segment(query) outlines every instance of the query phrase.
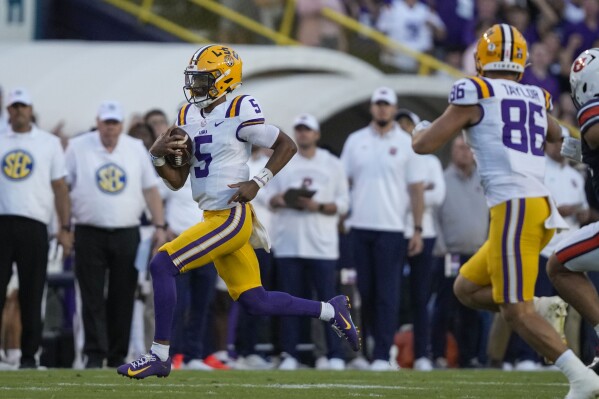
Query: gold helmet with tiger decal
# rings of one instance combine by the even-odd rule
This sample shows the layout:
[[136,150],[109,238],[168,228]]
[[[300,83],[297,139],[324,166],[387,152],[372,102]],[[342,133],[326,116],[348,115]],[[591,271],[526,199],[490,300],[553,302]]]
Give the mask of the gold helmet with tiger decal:
[[205,108],[224,95],[233,91],[242,84],[242,61],[238,54],[230,47],[224,45],[212,44],[201,48],[194,53],[187,67],[184,72],[185,76],[184,92],[188,102],[199,106]]
[[476,47],[476,51],[474,55],[476,64],[477,72],[481,75],[487,71],[495,71],[514,72],[519,74],[518,80],[521,78],[525,68],[528,64],[528,59],[529,55],[526,41],[522,34],[513,26],[506,24],[496,24],[486,31],[479,40]]

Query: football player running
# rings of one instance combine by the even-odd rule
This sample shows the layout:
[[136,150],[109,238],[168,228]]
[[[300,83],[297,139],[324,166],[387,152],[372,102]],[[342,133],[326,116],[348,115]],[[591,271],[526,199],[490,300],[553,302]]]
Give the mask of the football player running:
[[[547,272],[553,284],[562,298],[577,310],[592,325],[599,337],[599,297],[595,288],[584,272],[599,271],[599,221],[585,226],[569,235],[560,242],[547,264]],[[561,154],[578,162],[583,162],[588,165],[594,194],[599,199],[599,48],[592,48],[581,53],[572,64],[570,75],[571,96],[578,111],[578,121],[583,139],[565,138]],[[599,357],[596,357],[590,367],[599,374]]]
[[543,183],[545,164],[543,145],[545,141],[556,142],[561,141],[561,128],[546,112],[552,108],[550,95],[541,88],[518,83],[527,64],[528,54],[526,41],[518,30],[508,24],[496,24],[486,31],[478,41],[475,58],[479,76],[460,79],[453,86],[446,111],[431,124],[422,123],[414,128],[413,147],[417,153],[433,153],[464,129],[467,142],[473,150],[491,214],[489,238],[481,248],[461,269],[453,289],[459,300],[469,307],[500,312],[510,327],[538,352],[556,365],[568,379],[571,386],[566,399],[594,398],[599,392],[599,377],[584,365],[566,345],[552,326],[535,311],[533,300],[540,251],[548,243],[556,228],[567,228]]
[[[169,134],[174,127],[159,136],[150,151],[156,170],[172,190],[181,189],[187,178],[191,179],[193,197],[204,212],[204,221],[192,227],[170,242],[161,247],[150,263],[154,292],[156,329],[153,343],[148,354],[117,368],[119,374],[138,379],[150,376],[167,377],[170,372],[169,343],[176,298],[175,279],[177,275],[213,262],[219,274],[226,283],[231,297],[245,307],[250,314],[266,316],[309,316],[329,322],[339,336],[344,336],[355,351],[360,349],[360,339],[349,312],[349,298],[337,295],[326,303],[298,298],[282,292],[265,291],[261,283],[259,266],[253,247],[262,247],[268,250],[270,246],[267,234],[257,219],[249,202],[284,166],[298,150],[292,139],[273,125],[266,124],[259,101],[249,95],[241,95],[227,99],[227,95],[242,85],[242,60],[232,48],[214,44],[202,47],[192,55],[185,72],[184,91],[189,104],[183,106],[179,112],[176,125],[184,129],[194,141],[194,156],[188,165],[176,169],[165,160],[166,155],[179,153],[185,146]],[[273,154],[261,171],[250,180],[247,164],[252,144],[273,149]]]

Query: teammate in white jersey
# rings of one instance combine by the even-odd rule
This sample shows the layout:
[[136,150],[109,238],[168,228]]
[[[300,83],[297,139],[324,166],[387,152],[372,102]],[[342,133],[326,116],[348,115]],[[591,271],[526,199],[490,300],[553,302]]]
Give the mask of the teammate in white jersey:
[[545,162],[543,146],[545,141],[558,142],[561,138],[561,127],[546,114],[551,107],[550,95],[538,87],[518,84],[528,60],[527,44],[520,32],[508,24],[496,24],[485,32],[478,42],[475,56],[479,77],[464,78],[455,83],[449,97],[450,104],[442,116],[428,126],[422,123],[414,129],[413,146],[417,153],[430,153],[435,151],[465,128],[467,141],[473,150],[491,213],[489,237],[483,246],[461,269],[454,286],[454,292],[461,302],[470,307],[501,312],[507,323],[535,350],[558,366],[570,381],[570,389],[567,398],[594,398],[599,392],[599,377],[585,366],[565,344],[549,323],[535,311],[533,300],[540,251],[549,242],[556,228],[567,227],[543,183]]
[[[189,104],[181,108],[176,124],[186,130],[194,144],[194,156],[189,165],[177,169],[166,163],[164,157],[169,154],[179,154],[184,147],[170,133],[174,127],[160,135],[150,150],[156,170],[169,186],[176,190],[183,186],[189,176],[191,180],[193,197],[204,212],[204,221],[188,229],[172,241],[165,244],[151,261],[150,266],[154,288],[156,329],[153,343],[149,353],[130,363],[125,364],[116,369],[119,374],[137,379],[153,376],[166,377],[170,372],[169,344],[176,297],[175,278],[178,274],[213,262],[219,274],[227,285],[231,297],[245,307],[250,314],[268,316],[309,316],[329,322],[340,336],[344,336],[356,352],[360,347],[360,339],[349,312],[349,299],[344,296],[337,296],[326,302],[301,299],[282,292],[265,291],[261,284],[259,267],[253,246],[269,249],[268,236],[258,221],[249,202],[287,163],[298,150],[292,140],[275,126],[266,124],[258,101],[247,94],[228,99],[226,96],[242,84],[242,60],[231,47],[219,45],[206,45],[194,53],[185,71],[185,93]],[[261,171],[249,181],[248,161],[252,144],[273,149],[273,154]]]
[[[584,272],[599,271],[599,222],[594,222],[566,236],[557,246],[547,265],[547,271],[552,282],[562,297],[570,304],[592,325],[599,337],[599,297],[595,288]],[[590,178],[595,196],[599,198],[599,68],[599,48],[594,48],[585,51],[578,56],[571,67],[570,80],[573,101],[578,111],[578,122],[581,130],[582,140],[567,138],[562,149],[562,154],[570,158],[588,165]],[[590,367],[599,374],[599,357],[596,357]]]

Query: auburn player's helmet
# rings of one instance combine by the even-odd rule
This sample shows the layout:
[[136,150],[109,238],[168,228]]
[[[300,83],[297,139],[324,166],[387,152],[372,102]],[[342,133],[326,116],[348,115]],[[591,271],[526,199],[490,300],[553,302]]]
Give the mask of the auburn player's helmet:
[[242,61],[238,54],[231,48],[223,45],[211,44],[201,48],[194,53],[187,67],[184,72],[185,76],[185,82],[184,91],[187,101],[203,108],[205,108],[224,95],[233,91],[242,84]]
[[476,47],[476,51],[474,55],[476,64],[477,72],[481,75],[486,71],[497,71],[516,72],[521,77],[528,62],[528,52],[526,40],[520,32],[513,26],[506,24],[496,24],[486,31],[479,40]]
[[594,98],[599,98],[599,48],[592,48],[582,52],[575,60],[571,66],[570,75],[571,95],[577,110],[590,100]]

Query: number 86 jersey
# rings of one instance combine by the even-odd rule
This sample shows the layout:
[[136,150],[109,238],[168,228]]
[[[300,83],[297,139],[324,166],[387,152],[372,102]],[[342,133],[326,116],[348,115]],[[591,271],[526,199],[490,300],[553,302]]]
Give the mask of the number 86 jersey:
[[478,105],[481,109],[481,120],[465,129],[466,141],[473,151],[489,207],[515,198],[538,197],[549,196],[549,192],[543,184],[545,171],[544,143],[547,133],[547,112],[552,109],[551,97],[548,92],[536,86],[521,84],[512,80],[469,77],[456,81],[449,96],[449,103],[456,105]]

